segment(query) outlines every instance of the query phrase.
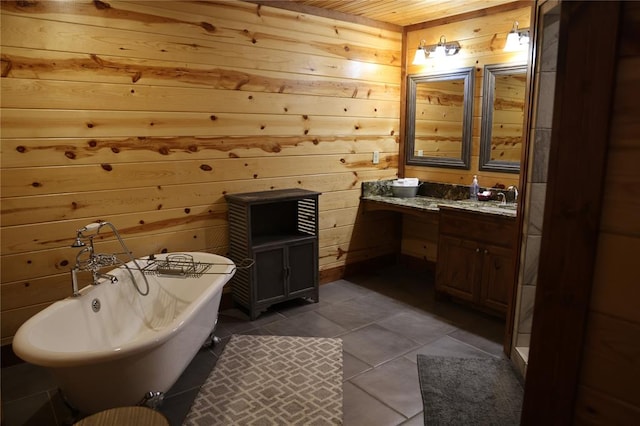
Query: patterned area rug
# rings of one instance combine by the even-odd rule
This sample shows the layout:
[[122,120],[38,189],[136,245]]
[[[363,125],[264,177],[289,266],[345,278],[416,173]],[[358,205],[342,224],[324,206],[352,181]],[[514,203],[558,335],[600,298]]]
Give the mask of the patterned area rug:
[[201,388],[185,420],[184,425],[338,425],[342,423],[342,339],[275,336],[232,335],[215,367]]

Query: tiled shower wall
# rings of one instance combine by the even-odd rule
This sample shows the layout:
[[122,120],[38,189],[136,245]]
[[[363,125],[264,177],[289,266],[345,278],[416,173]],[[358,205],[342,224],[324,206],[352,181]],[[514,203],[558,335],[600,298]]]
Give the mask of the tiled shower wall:
[[518,303],[514,337],[516,350],[512,352],[512,358],[524,376],[527,363],[537,279],[547,182],[548,159],[551,136],[556,73],[557,48],[559,24],[559,4],[554,1],[550,1],[541,6],[541,22],[538,46],[541,46],[536,63],[533,125],[530,136],[528,169],[526,183],[527,187],[525,204],[524,233],[522,244],[518,291]]

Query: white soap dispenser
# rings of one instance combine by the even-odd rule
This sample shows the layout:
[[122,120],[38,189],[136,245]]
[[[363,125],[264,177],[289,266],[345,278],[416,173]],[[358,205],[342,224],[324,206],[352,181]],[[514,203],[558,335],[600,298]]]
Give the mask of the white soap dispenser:
[[472,183],[470,187],[470,199],[478,201],[479,184],[478,185],[477,175],[475,175],[474,174]]

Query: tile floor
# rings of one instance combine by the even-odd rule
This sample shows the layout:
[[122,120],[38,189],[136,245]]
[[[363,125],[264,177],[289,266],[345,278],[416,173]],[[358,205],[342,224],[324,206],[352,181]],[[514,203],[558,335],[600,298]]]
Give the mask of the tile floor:
[[[214,366],[231,334],[259,334],[339,337],[343,339],[343,402],[344,426],[360,426],[423,425],[422,404],[418,381],[416,358],[417,353],[462,357],[502,357],[503,322],[447,301],[435,300],[431,275],[408,270],[399,265],[345,280],[340,280],[320,286],[320,303],[291,301],[274,307],[251,323],[242,312],[234,309],[220,312],[217,334],[223,342],[211,349],[202,349],[166,396],[160,411],[166,415],[172,426],[181,424],[200,386]],[[27,363],[1,369],[3,426],[34,425],[66,425],[72,422],[71,413],[64,405],[53,381],[46,371]]]

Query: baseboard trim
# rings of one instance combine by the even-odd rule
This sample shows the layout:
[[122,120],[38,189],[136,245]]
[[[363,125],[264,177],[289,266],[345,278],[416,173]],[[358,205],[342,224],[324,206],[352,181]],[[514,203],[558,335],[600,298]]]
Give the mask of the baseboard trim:
[[428,260],[424,258],[419,258],[412,256],[401,254],[399,257],[399,263],[404,266],[410,269],[419,271],[423,272],[427,272],[435,274],[436,268],[436,263]]

